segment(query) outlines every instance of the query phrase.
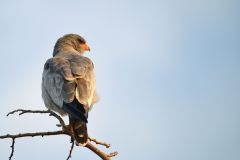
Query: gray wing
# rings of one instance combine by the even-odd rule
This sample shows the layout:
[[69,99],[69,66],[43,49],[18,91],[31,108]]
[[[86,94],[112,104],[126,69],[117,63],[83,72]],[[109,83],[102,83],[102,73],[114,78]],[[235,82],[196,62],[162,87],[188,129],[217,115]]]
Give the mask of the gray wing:
[[93,69],[93,65],[90,59],[83,57],[79,55],[70,54],[66,56],[57,56],[50,59],[45,63],[43,74],[42,85],[42,96],[45,104],[47,108],[51,109],[60,113],[61,114],[65,114],[62,108],[63,106],[63,102],[68,103],[72,102],[75,96],[79,102],[84,105],[85,110],[89,110],[94,103],[95,103],[97,99],[96,92],[96,88],[95,77]]
[[96,92],[96,83],[94,70],[94,66],[92,62],[89,58],[80,56],[75,54],[69,54],[67,58],[68,58],[71,66],[71,68],[73,75],[75,78],[76,89],[75,96],[80,103],[84,105],[85,110],[89,111],[94,103],[96,103],[98,99]]

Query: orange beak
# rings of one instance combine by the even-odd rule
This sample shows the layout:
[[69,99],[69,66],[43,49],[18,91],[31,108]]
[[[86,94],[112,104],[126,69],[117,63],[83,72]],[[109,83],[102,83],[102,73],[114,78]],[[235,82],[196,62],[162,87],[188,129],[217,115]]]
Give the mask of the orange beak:
[[83,44],[80,44],[81,48],[85,51],[90,51],[90,48],[87,43]]

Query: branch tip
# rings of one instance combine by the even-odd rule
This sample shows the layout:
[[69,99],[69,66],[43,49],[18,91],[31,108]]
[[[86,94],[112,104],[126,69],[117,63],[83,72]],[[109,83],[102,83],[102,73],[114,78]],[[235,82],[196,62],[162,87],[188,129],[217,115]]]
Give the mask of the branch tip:
[[11,148],[11,153],[9,157],[9,160],[11,160],[13,156],[14,152],[15,140],[15,138],[12,138],[12,145],[10,146]]
[[71,139],[70,143],[72,143],[69,153],[68,158],[67,156],[67,160],[69,160],[71,157],[74,146],[74,140],[72,136]]

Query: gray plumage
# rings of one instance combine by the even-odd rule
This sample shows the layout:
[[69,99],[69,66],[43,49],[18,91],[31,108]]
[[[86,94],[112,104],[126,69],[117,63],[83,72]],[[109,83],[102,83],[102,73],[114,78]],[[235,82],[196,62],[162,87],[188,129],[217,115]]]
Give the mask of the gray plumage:
[[[96,90],[96,86],[94,70],[94,66],[92,62],[89,58],[83,56],[83,52],[87,49],[82,48],[81,45],[86,45],[86,41],[78,35],[73,34],[69,34],[62,37],[57,41],[54,48],[53,57],[47,60],[44,66],[42,78],[42,96],[46,107],[51,110],[55,111],[63,115],[70,114],[71,117],[71,113],[66,112],[64,109],[64,104],[68,104],[73,103],[74,99],[77,99],[78,103],[82,104],[86,113],[87,114],[97,100]],[[78,107],[77,105],[73,107]]]
[[73,101],[75,95],[79,103],[83,104],[86,111],[89,111],[94,103],[96,102],[95,79],[93,68],[93,64],[89,58],[81,56],[76,53],[69,52],[65,54],[48,59],[44,66],[43,76],[42,83],[42,93],[43,99],[47,108],[54,110],[63,115],[66,113],[62,110],[63,102],[69,103]]

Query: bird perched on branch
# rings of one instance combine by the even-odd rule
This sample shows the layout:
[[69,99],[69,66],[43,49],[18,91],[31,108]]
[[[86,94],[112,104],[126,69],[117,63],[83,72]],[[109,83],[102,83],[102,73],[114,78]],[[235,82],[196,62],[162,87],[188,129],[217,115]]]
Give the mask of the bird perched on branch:
[[69,125],[73,133],[74,137],[78,144],[83,146],[86,145],[88,136],[87,131],[88,113],[93,105],[97,101],[96,88],[94,69],[94,65],[90,59],[84,56],[84,51],[90,51],[90,49],[84,38],[76,34],[68,34],[58,39],[55,45],[53,53],[53,57],[47,60],[44,67],[42,78],[42,97],[44,101],[46,107],[51,110],[59,113],[62,115],[69,115]]

